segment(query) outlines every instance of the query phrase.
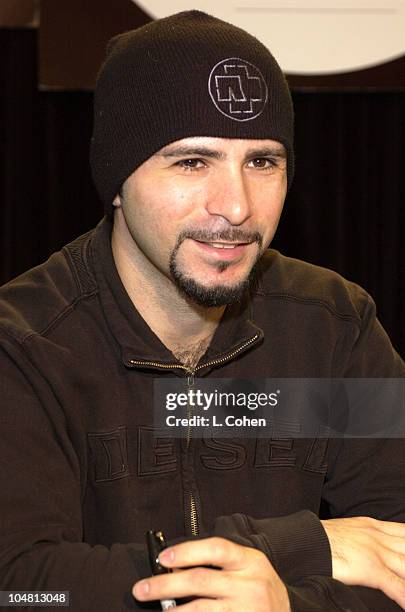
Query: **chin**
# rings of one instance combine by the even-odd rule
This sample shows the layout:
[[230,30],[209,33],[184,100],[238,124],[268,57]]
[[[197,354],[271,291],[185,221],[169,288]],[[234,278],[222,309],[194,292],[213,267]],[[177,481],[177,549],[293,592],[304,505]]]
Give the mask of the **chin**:
[[244,294],[249,288],[254,280],[256,267],[252,268],[249,274],[244,276],[240,280],[227,283],[223,283],[207,284],[206,280],[203,282],[188,275],[179,270],[176,266],[173,266],[170,271],[173,280],[180,293],[197,305],[209,308],[225,306],[237,302],[241,301]]

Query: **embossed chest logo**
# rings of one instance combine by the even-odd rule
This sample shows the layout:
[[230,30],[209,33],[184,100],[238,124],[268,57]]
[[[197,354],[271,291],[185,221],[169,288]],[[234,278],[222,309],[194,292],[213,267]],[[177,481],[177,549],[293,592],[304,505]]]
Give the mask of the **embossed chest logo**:
[[259,69],[251,63],[239,58],[228,58],[216,64],[210,74],[208,82],[209,93],[217,109],[224,115],[236,121],[246,121],[254,119],[262,113],[267,102],[268,92],[266,83]]

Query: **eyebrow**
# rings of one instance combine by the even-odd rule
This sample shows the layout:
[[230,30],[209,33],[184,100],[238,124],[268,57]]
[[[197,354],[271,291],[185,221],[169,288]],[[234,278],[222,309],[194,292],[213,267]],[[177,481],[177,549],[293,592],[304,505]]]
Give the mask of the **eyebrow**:
[[164,149],[156,154],[163,157],[185,157],[195,155],[217,159],[224,159],[226,156],[222,153],[218,151],[206,147],[198,146],[179,146],[168,149]]
[[286,151],[284,147],[272,146],[265,146],[260,148],[248,149],[246,152],[246,157],[250,158],[271,157],[276,157],[282,159],[286,159]]
[[[171,148],[163,149],[155,155],[157,155],[165,158],[177,157],[199,156],[221,160],[226,159],[226,154],[217,150],[202,146],[184,146],[180,145]],[[286,152],[284,147],[276,146],[264,146],[264,147],[248,149],[245,155],[246,158],[275,157],[282,159],[286,159]]]

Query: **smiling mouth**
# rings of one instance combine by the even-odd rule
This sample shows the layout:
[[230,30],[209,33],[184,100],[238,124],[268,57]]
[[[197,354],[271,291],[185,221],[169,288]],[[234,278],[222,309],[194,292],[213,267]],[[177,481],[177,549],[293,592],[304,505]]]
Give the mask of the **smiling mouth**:
[[223,249],[235,249],[236,247],[243,246],[250,244],[249,242],[228,243],[220,242],[196,241],[209,246],[210,246],[214,248]]

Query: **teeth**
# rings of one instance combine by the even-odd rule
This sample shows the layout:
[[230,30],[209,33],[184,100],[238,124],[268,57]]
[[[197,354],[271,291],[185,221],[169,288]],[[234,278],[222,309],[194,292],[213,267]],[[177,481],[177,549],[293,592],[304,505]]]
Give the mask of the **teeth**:
[[211,243],[211,247],[212,246],[216,248],[228,249],[232,249],[236,247],[234,246],[238,246],[234,244],[214,243]]

